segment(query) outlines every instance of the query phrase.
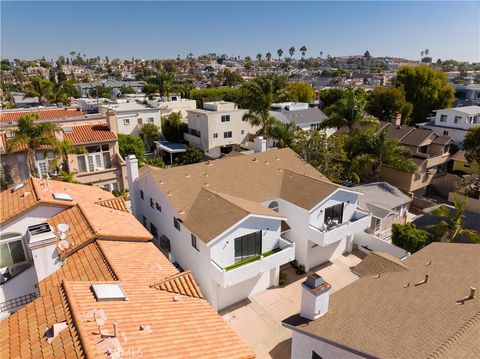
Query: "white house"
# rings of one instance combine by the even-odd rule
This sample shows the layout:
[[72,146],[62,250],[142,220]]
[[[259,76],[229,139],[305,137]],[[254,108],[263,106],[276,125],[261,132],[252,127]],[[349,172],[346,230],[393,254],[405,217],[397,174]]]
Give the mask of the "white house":
[[290,148],[246,155],[241,154],[203,163],[165,169],[157,169],[147,166],[141,167],[140,176],[136,179],[136,160],[128,157],[127,164],[132,174],[129,181],[133,212],[153,234],[155,243],[179,266],[191,269],[206,298],[216,309],[220,309],[278,284],[280,266],[295,259],[308,270],[352,249],[353,235],[370,227],[371,216],[357,207],[360,193],[332,183],[311,166],[303,161]]
[[462,146],[466,134],[469,129],[480,126],[480,106],[467,106],[465,107],[460,107],[447,109],[437,110],[434,118],[430,122],[419,124],[420,127],[434,130],[438,135],[451,137],[456,144]]
[[160,111],[158,108],[154,108],[134,102],[128,102],[124,103],[117,103],[99,106],[99,112],[105,114],[109,111],[113,111],[116,116],[118,133],[130,135],[140,135],[141,127],[145,124],[153,124],[161,128],[161,122]]
[[147,100],[148,105],[159,108],[162,116],[167,116],[174,112],[180,112],[182,119],[186,122],[188,110],[196,110],[196,100],[186,99],[182,98],[179,96],[173,95],[175,96],[163,97],[156,97]]
[[211,158],[216,158],[220,157],[222,153],[228,153],[240,145],[249,141],[249,133],[257,132],[249,123],[242,120],[246,110],[238,109],[234,103],[226,102],[210,102],[204,103],[203,109],[188,110],[188,132],[184,136],[185,140],[193,144]]

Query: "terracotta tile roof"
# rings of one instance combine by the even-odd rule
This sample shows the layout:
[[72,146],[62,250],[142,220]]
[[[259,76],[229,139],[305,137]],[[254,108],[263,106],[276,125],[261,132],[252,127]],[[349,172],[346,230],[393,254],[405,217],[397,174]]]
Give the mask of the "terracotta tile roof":
[[29,114],[34,113],[38,115],[38,120],[48,120],[81,117],[85,115],[81,110],[77,109],[67,108],[56,108],[54,109],[39,109],[19,111],[16,110],[12,111],[8,111],[2,110],[0,114],[0,122],[6,123],[17,122],[21,117]]
[[[330,295],[328,314],[313,321],[305,320],[297,315],[287,319],[284,323],[301,332],[355,349],[375,357],[398,359],[417,358],[474,358],[480,356],[480,343],[478,339],[480,332],[480,295],[461,304],[457,303],[469,295],[471,287],[480,288],[480,246],[476,244],[433,243],[401,262],[409,269],[394,272],[384,273],[378,278],[374,276],[366,276]],[[420,284],[427,273],[429,275],[428,282]]]
[[103,200],[96,203],[98,204],[105,207],[122,211],[127,212],[129,212],[128,211],[125,200],[123,197],[117,197],[113,199]]
[[[264,215],[272,215],[272,211],[265,209],[263,203],[278,198],[282,198],[308,210],[320,202],[340,187],[332,183],[314,168],[299,158],[292,150],[288,148],[252,154],[228,157],[209,162],[163,169],[153,169],[143,165],[138,183],[141,189],[143,182],[154,182],[175,209],[179,218],[204,242],[214,238],[217,234],[249,213],[260,213]],[[202,210],[203,205],[209,205],[209,211]],[[205,221],[206,216],[215,220]],[[228,207],[228,211],[224,211],[222,206]],[[298,192],[298,188],[308,188]],[[209,202],[210,197],[216,202]]]
[[118,139],[115,135],[110,129],[107,124],[88,124],[90,125],[71,126],[72,132],[64,132],[64,137],[70,139],[74,145],[93,143],[100,142],[116,141]]
[[199,298],[204,298],[200,291],[193,278],[191,271],[187,271],[172,276],[165,279],[151,286],[157,289],[166,291],[172,293],[180,294],[192,297]]
[[361,277],[372,275],[377,275],[383,273],[393,272],[408,269],[403,262],[387,253],[377,252],[371,252],[356,266],[351,270],[356,274]]
[[12,192],[12,189],[7,189],[1,192],[0,195],[1,208],[0,223],[4,224],[3,223],[13,218],[22,213],[26,210],[36,205],[38,199],[36,193],[33,188],[32,181],[24,181],[24,187],[20,189],[15,192]]

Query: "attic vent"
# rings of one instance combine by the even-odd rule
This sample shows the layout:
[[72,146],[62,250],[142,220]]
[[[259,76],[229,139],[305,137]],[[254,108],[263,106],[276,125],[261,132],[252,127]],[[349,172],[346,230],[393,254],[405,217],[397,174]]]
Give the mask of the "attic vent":
[[69,194],[58,192],[54,192],[53,195],[54,199],[58,200],[67,201],[73,201],[73,199]]
[[65,127],[62,129],[64,133],[71,133],[73,131],[72,127]]
[[16,185],[12,188],[12,192],[15,192],[19,190],[20,189],[25,187],[24,183],[21,183]]
[[123,301],[128,300],[123,290],[119,284],[91,284],[91,288],[97,301]]

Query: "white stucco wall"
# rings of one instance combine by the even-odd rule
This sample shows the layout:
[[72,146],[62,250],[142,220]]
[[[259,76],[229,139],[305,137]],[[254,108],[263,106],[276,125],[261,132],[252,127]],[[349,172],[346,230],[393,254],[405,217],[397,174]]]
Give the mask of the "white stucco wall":
[[37,293],[36,285],[38,282],[35,268],[32,264],[32,266],[22,272],[10,280],[0,286],[0,303],[29,294]]

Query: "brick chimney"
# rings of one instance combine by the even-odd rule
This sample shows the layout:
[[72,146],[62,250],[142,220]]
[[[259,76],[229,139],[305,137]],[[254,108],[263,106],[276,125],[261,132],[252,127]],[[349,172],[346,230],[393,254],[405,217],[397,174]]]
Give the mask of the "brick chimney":
[[396,112],[392,115],[391,119],[391,123],[396,126],[400,126],[401,124],[401,118],[402,116],[400,112]]
[[301,311],[300,315],[305,318],[310,320],[314,320],[322,316],[328,312],[329,298],[331,285],[324,281],[322,277],[315,273],[308,276],[305,282],[302,283]]

